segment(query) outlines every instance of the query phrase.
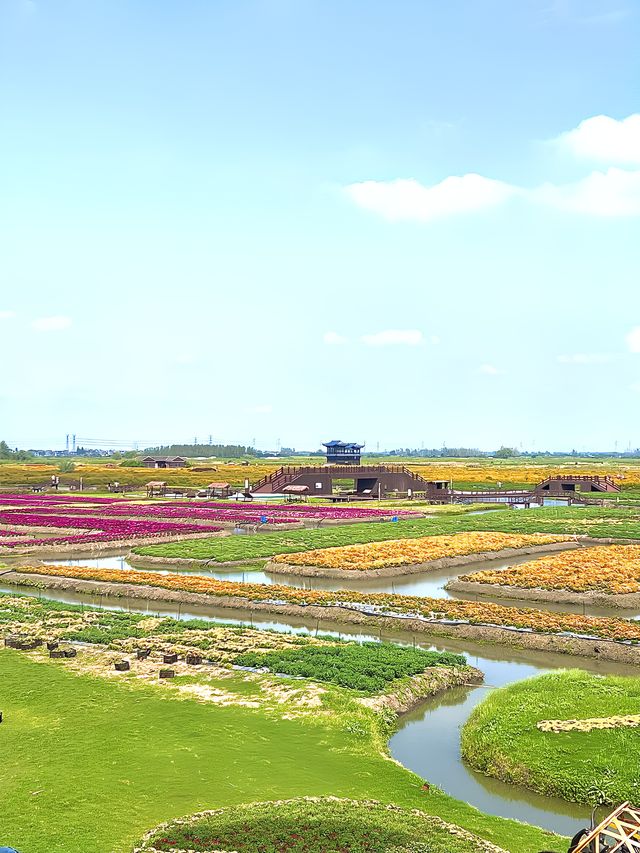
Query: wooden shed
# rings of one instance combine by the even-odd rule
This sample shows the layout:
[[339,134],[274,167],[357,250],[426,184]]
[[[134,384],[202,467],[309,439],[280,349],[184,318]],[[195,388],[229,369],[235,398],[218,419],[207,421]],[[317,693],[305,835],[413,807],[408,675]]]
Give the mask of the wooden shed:
[[228,498],[232,491],[231,484],[224,482],[213,482],[208,484],[206,491],[208,497],[224,498]]
[[283,487],[282,491],[287,497],[288,501],[303,501],[308,497],[309,491],[309,486],[305,485],[288,485]]

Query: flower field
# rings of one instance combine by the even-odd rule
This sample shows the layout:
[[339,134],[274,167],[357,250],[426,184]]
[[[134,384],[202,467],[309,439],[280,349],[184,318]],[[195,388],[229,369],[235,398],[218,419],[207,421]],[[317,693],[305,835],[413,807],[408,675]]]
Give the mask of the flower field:
[[[445,459],[419,460],[415,458],[389,457],[367,458],[373,464],[401,463],[427,479],[453,481],[456,486],[475,484],[493,486],[498,484],[530,485],[540,482],[547,477],[565,474],[594,475],[609,474],[621,482],[624,489],[640,487],[640,466],[632,460],[609,459],[600,464],[590,459],[557,460],[553,462],[518,459],[506,460],[492,459]],[[246,460],[249,464],[215,460],[199,471],[197,465],[179,469],[162,469],[162,479],[172,483],[188,486],[205,486],[213,480],[223,480],[241,488],[247,478],[252,484],[272,473],[282,464],[318,464],[318,458],[296,458],[289,460]],[[78,460],[73,477],[82,476],[86,487],[103,486],[114,479],[141,487],[150,479],[150,469],[123,466],[115,460],[101,464]],[[59,471],[57,464],[44,462],[12,463],[0,464],[0,486],[27,486],[44,482]]]
[[179,501],[144,503],[116,498],[84,498],[62,495],[3,495],[0,499],[0,508],[5,507],[4,512],[17,512],[26,508],[45,514],[53,514],[62,509],[75,515],[97,515],[112,517],[158,518],[162,520],[183,519],[239,523],[293,523],[307,520],[316,521],[364,521],[397,516],[410,517],[415,514],[408,511],[366,507],[326,506],[314,504],[235,503],[215,501]]
[[528,589],[563,590],[578,592],[596,591],[612,595],[640,593],[640,545],[612,545],[568,552],[543,558],[500,571],[482,571],[460,576],[460,581],[507,586]]
[[217,580],[204,576],[154,572],[117,570],[72,566],[21,566],[19,571],[26,574],[114,583],[144,585],[170,590],[204,594],[222,598],[231,597],[257,603],[346,608],[374,616],[381,615],[412,617],[432,622],[459,623],[482,626],[498,626],[552,634],[563,633],[636,643],[640,643],[640,622],[616,618],[591,617],[525,608],[508,607],[487,602],[473,602],[383,593],[363,593],[352,591],[305,590],[286,586],[254,584]]
[[[204,531],[212,534],[221,531],[220,527],[189,523],[186,517],[178,521],[174,518],[160,515],[144,518],[131,517],[127,514],[123,517],[109,511],[121,502],[118,498],[93,499],[90,503],[80,498],[54,495],[31,496],[21,495],[3,495],[0,501],[0,551],[45,546],[100,544],[112,542],[163,539],[200,534]],[[44,534],[43,529],[52,532]]]
[[[396,511],[382,509],[304,505],[233,504],[218,502],[163,502],[143,503],[115,498],[83,498],[78,496],[5,494],[0,499],[0,549],[31,546],[84,544],[117,541],[175,537],[220,532],[222,525],[302,524],[306,521],[321,522],[370,521],[400,514]],[[33,529],[41,534],[43,528],[52,528],[52,536],[34,535]]]
[[555,535],[509,534],[489,532],[469,532],[456,534],[407,539],[401,539],[313,550],[297,553],[274,556],[273,561],[297,565],[363,571],[393,566],[400,566],[424,563],[448,557],[466,556],[470,554],[531,547],[565,541],[567,537]]

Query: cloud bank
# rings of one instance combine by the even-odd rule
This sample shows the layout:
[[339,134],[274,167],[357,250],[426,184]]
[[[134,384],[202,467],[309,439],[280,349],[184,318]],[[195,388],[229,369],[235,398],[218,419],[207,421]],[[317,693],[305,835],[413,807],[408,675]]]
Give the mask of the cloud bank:
[[475,211],[500,204],[518,191],[506,183],[470,173],[462,176],[451,176],[432,186],[426,186],[413,179],[399,179],[385,182],[372,180],[351,184],[344,189],[347,195],[360,207],[377,213],[390,221],[407,220],[426,221],[444,216]]
[[640,165],[640,114],[633,114],[624,119],[618,120],[605,115],[594,116],[583,121],[574,129],[561,134],[555,141],[558,146],[576,157],[602,162]]
[[620,168],[617,164],[640,165],[640,113],[619,121],[606,116],[597,116],[584,121],[574,129],[560,135],[553,143],[578,158],[607,163],[609,168],[593,171],[576,181],[564,183],[546,183],[532,188],[520,186],[474,173],[447,177],[435,184],[424,184],[413,178],[401,178],[383,181],[367,180],[347,185],[342,191],[353,203],[390,221],[427,222],[455,215],[466,214],[498,207],[515,198],[561,211],[601,217],[621,217],[640,216],[640,170]]

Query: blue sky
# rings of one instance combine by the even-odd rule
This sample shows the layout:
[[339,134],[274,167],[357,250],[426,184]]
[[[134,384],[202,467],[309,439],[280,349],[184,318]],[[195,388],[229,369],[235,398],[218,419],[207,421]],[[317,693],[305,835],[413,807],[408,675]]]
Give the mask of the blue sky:
[[640,58],[640,3],[635,0],[272,0],[91,0],[0,0],[0,343],[5,371],[0,388],[0,436],[19,446],[63,445],[65,434],[146,443],[203,439],[312,448],[330,437],[366,441],[368,447],[513,444],[531,448],[608,448],[640,445]]

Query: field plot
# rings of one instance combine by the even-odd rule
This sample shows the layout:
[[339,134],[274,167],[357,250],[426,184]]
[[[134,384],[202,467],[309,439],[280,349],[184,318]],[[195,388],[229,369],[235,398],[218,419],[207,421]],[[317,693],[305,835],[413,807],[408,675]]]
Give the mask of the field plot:
[[[543,849],[563,850],[562,840],[540,830],[485,815],[435,789],[424,792],[421,779],[386,758],[386,743],[396,711],[384,714],[367,703],[415,683],[420,696],[466,681],[476,673],[461,657],[377,644],[378,658],[372,657],[367,672],[381,681],[362,690],[339,685],[368,666],[356,643],[162,618],[133,613],[104,611],[4,594],[0,598],[0,634],[54,640],[64,647],[78,639],[75,657],[49,661],[45,646],[28,652],[0,648],[4,717],[0,753],[2,763],[0,832],[20,849],[43,853],[128,853],[147,830],[167,820],[213,808],[226,810],[225,831],[232,831],[233,814],[249,815],[238,804],[310,797],[336,797],[396,804],[385,817],[384,804],[367,818],[382,832],[400,832],[396,809],[420,809],[429,815],[419,820],[428,849],[450,853],[485,853],[499,848],[530,853]],[[233,668],[240,657],[253,649],[265,654],[322,650],[325,664],[303,679]],[[312,825],[345,834],[346,849],[374,851],[375,834],[359,839],[359,809],[339,819],[324,811]],[[175,679],[157,678],[168,649],[176,652]],[[268,839],[265,812],[256,811],[252,831]],[[302,803],[283,814],[282,827],[304,813]],[[327,678],[326,660],[339,659],[338,678]],[[199,652],[204,663],[189,666],[188,653]],[[130,661],[129,671],[114,671],[114,661]],[[42,761],[42,738],[47,737],[47,761]],[[319,843],[300,849],[327,850]],[[439,818],[468,830],[444,826]],[[306,840],[313,844],[313,829]]]
[[477,531],[509,533],[520,535],[538,533],[565,536],[585,536],[596,538],[640,539],[640,510],[626,507],[546,507],[541,509],[496,511],[480,515],[408,519],[401,518],[396,524],[362,524],[344,525],[322,530],[295,530],[284,532],[274,531],[258,536],[246,537],[241,541],[234,537],[156,545],[136,549],[136,553],[146,556],[209,560],[216,562],[251,560],[316,549],[366,543]]
[[474,711],[463,729],[462,755],[474,768],[513,784],[523,785],[541,793],[583,803],[618,803],[626,800],[637,801],[640,786],[640,767],[636,758],[640,744],[640,733],[636,727],[622,724],[627,717],[635,717],[640,709],[640,679],[629,677],[598,676],[578,671],[567,671],[540,676],[494,691]]
[[515,587],[525,589],[568,590],[576,592],[598,591],[611,595],[640,593],[640,545],[612,545],[545,557],[500,571],[482,571],[462,576],[458,580],[465,582]]
[[128,571],[72,566],[24,566],[3,576],[4,581],[10,583],[28,583],[31,577],[39,586],[49,578],[56,579],[65,588],[74,589],[74,580],[95,581],[113,585],[110,591],[118,593],[118,585],[122,585],[123,594],[130,595],[142,586],[141,595],[147,594],[144,590],[156,588],[169,591],[172,600],[180,600],[180,593],[193,593],[211,597],[212,603],[234,607],[258,604],[275,611],[285,606],[331,608],[332,618],[348,620],[344,614],[350,611],[374,617],[382,615],[415,618],[426,622],[478,626],[499,626],[549,634],[569,634],[635,643],[640,643],[640,622],[616,618],[592,617],[526,608],[508,607],[487,602],[474,602],[420,597],[387,593],[364,593],[347,590],[305,590],[287,586],[254,584],[215,580],[209,577],[145,571]]
[[294,566],[305,566],[363,572],[385,568],[427,564],[436,561],[471,555],[539,547],[564,542],[567,537],[538,534],[524,535],[487,532],[470,532],[451,535],[438,535],[420,538],[394,540],[314,550],[275,556],[272,563],[283,563]]
[[225,850],[236,852],[259,850],[265,853],[296,853],[325,853],[329,850],[356,853],[415,853],[507,853],[500,848],[433,817],[416,810],[410,811],[372,801],[359,802],[342,798],[306,798],[295,800],[252,804],[207,812],[158,827],[147,835],[137,853],[160,853],[175,850],[177,845],[194,853],[221,853]]
[[398,512],[384,509],[315,506],[311,505],[265,505],[245,504],[233,505],[217,502],[163,502],[145,503],[112,498],[83,498],[59,495],[30,496],[9,494],[0,497],[0,551],[18,549],[32,552],[34,548],[142,542],[160,538],[166,541],[221,532],[222,528],[243,525],[302,526],[306,523],[339,523],[385,518]]

